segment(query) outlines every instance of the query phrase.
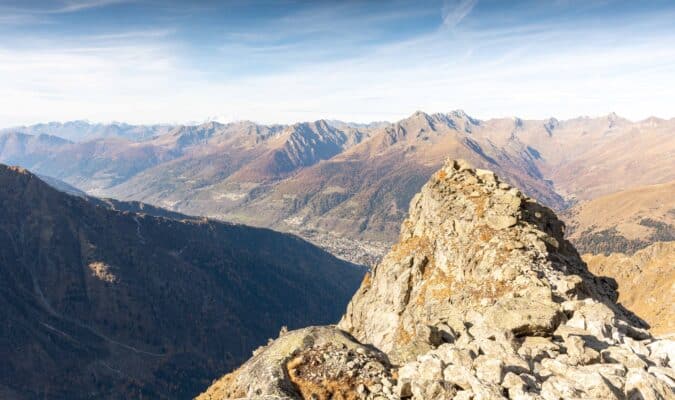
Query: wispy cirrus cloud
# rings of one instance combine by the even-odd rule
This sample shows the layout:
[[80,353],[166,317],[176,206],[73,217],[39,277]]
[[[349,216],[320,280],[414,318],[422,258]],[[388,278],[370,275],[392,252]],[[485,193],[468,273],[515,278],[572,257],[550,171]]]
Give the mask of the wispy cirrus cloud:
[[445,0],[442,9],[443,26],[446,28],[454,28],[466,18],[471,12],[478,2],[478,0]]
[[54,8],[47,10],[48,13],[67,13],[76,12],[88,9],[104,7],[117,4],[130,3],[135,0],[70,0],[62,3]]
[[25,3],[21,2],[9,2],[6,4],[0,4],[0,24],[8,26],[13,25],[26,26],[32,24],[43,24],[52,23],[55,16],[73,13],[115,5],[134,3],[135,0],[75,0],[73,1],[62,1],[34,4],[29,2]]

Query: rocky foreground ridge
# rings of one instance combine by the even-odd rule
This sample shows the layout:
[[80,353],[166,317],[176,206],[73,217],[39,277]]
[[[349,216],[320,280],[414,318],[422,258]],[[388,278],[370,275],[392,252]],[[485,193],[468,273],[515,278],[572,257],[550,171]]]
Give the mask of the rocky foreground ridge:
[[501,181],[491,171],[471,169],[464,161],[448,161],[412,200],[408,218],[403,222],[399,242],[363,282],[338,326],[312,327],[280,334],[279,338],[255,352],[253,357],[239,369],[215,382],[199,399],[265,398],[276,399],[607,399],[675,399],[675,341],[653,339],[643,321],[617,303],[616,282],[591,274],[572,245],[563,238],[564,226],[551,211]]

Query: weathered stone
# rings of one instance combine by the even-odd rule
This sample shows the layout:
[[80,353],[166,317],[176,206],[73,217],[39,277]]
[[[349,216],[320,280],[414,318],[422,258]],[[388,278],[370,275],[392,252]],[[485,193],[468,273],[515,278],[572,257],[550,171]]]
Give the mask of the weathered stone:
[[[571,393],[584,394],[580,397],[599,399],[610,399],[619,398],[618,394],[623,386],[623,376],[625,369],[622,365],[606,364],[597,364],[579,367],[567,364],[558,359],[545,359],[541,363],[551,371],[553,375],[545,381],[542,387],[542,396],[546,398],[547,396],[551,397],[557,389],[560,393]],[[546,388],[547,394],[544,394]],[[545,384],[550,381],[549,385]]]
[[480,385],[477,379],[471,372],[465,368],[454,365],[450,365],[445,368],[443,372],[443,376],[445,381],[453,384],[465,390],[470,390],[472,387]]
[[495,358],[491,358],[487,356],[479,356],[474,362],[476,373],[476,377],[482,381],[495,384],[500,384],[502,378],[504,366],[502,360]]
[[512,372],[507,372],[504,377],[502,381],[501,386],[508,389],[513,389],[518,388],[522,390],[526,389],[526,384],[522,377]]
[[560,352],[560,345],[553,343],[550,339],[542,337],[535,337],[529,336],[524,338],[518,350],[519,355],[533,361],[539,361],[544,358],[556,358]]
[[[388,367],[384,367],[380,361],[386,358],[383,354],[357,343],[348,335],[333,327],[311,327],[286,333],[263,349],[236,371],[227,375],[214,384],[202,397],[207,399],[252,398],[262,398],[266,396],[282,399],[295,399],[299,381],[293,382],[294,373],[291,369],[299,368],[308,363],[312,363],[310,369],[315,376],[299,376],[298,379],[319,382],[316,386],[308,385],[309,390],[322,390],[321,385],[329,385],[332,380],[343,383],[343,387],[337,386],[326,388],[327,393],[334,389],[355,393],[360,385],[371,381],[370,372],[374,372],[382,377],[391,377]],[[347,371],[347,355],[361,354],[362,360],[359,365],[372,365],[379,364],[381,368],[364,368],[350,380],[347,386],[338,377],[341,371]],[[355,351],[361,349],[360,354]]]
[[373,383],[369,385],[367,385],[367,388],[370,393],[380,393],[382,389],[382,385],[379,383]]
[[[409,218],[403,224],[399,242],[375,269],[368,283],[357,292],[339,326],[353,334],[358,339],[374,345],[388,353],[396,361],[409,360],[437,345],[420,333],[420,327],[434,327],[440,332],[440,326],[450,326],[454,329],[462,326],[461,316],[472,310],[484,315],[484,324],[496,329],[508,330],[519,336],[552,334],[565,317],[559,304],[572,298],[553,300],[557,289],[550,283],[571,282],[561,293],[566,296],[577,296],[578,286],[593,287],[592,281],[582,285],[577,281],[583,280],[584,265],[562,236],[562,225],[549,210],[539,207],[516,190],[502,191],[476,181],[477,173],[461,164],[450,162],[443,167],[411,202]],[[551,242],[556,251],[568,253],[555,259],[571,263],[568,267],[548,256]]]
[[409,380],[405,381],[401,380],[395,388],[394,392],[398,397],[402,398],[406,398],[412,396],[411,380],[410,382]]
[[438,381],[443,379],[443,363],[439,358],[427,356],[422,356],[418,363],[417,374],[417,379],[428,381]]
[[542,385],[541,396],[546,400],[574,399],[581,398],[582,393],[568,380],[562,377],[554,376],[546,379]]
[[585,342],[580,336],[568,336],[564,342],[567,352],[567,354],[570,358],[570,363],[574,365],[584,365],[594,363],[600,361],[600,353],[593,349],[585,346]]
[[573,316],[565,325],[585,330],[598,337],[606,339],[613,339],[613,331],[617,329],[616,324],[614,311],[604,304],[599,302],[586,302],[575,312]]
[[474,393],[470,390],[462,390],[457,392],[454,398],[454,400],[472,400],[474,397]]
[[451,364],[459,366],[466,368],[471,368],[473,363],[472,352],[466,349],[458,348],[451,344],[444,344],[437,349],[434,353],[438,354],[442,361],[447,364]]
[[627,374],[624,391],[627,399],[632,400],[662,400],[675,398],[675,388],[669,387],[662,381],[642,369],[630,369]]
[[505,229],[514,226],[518,221],[515,216],[492,216],[487,219],[487,223],[490,228],[497,230]]
[[557,305],[548,300],[537,297],[537,293],[533,293],[532,295],[520,298],[507,299],[494,305],[486,314],[486,324],[501,329],[509,330],[518,335],[540,335],[553,332],[561,320],[562,313]]
[[669,340],[665,339],[663,340],[658,340],[648,344],[647,346],[650,352],[650,358],[656,362],[660,366],[669,366],[671,369],[675,369],[675,340]]
[[628,368],[633,368],[646,369],[648,365],[641,357],[627,348],[616,346],[611,346],[601,351],[601,355],[602,361],[606,363],[619,363],[626,366]]

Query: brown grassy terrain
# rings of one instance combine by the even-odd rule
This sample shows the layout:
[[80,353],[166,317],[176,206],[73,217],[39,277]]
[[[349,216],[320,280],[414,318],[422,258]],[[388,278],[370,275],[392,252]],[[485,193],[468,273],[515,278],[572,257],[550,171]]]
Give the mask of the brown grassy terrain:
[[618,252],[631,253],[654,242],[675,240],[675,181],[666,183],[641,187],[600,197],[590,201],[580,203],[564,213],[569,237],[575,244],[581,253],[605,253]]
[[675,242],[654,243],[632,255],[614,253],[608,256],[587,254],[582,257],[588,265],[590,271],[599,276],[608,276],[613,278],[617,281],[619,288],[619,302],[645,320],[650,324],[652,333],[656,335],[675,335]]

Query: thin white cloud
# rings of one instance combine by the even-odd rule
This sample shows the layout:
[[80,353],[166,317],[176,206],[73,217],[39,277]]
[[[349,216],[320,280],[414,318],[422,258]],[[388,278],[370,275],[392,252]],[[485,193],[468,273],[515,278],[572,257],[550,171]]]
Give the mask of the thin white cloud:
[[443,26],[447,28],[455,28],[465,18],[469,15],[479,0],[445,0],[442,9]]
[[34,7],[29,5],[21,6],[10,6],[0,4],[0,26],[26,26],[30,24],[45,24],[54,22],[49,18],[61,14],[65,14],[114,5],[121,4],[130,3],[136,0],[73,0],[71,1],[48,3],[48,6],[38,7]]
[[88,9],[96,8],[125,3],[131,2],[133,0],[71,0],[67,1],[60,6],[56,8],[52,9],[47,12],[51,13],[65,13],[76,12]]

